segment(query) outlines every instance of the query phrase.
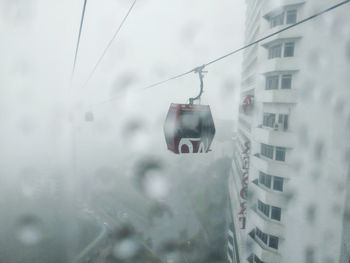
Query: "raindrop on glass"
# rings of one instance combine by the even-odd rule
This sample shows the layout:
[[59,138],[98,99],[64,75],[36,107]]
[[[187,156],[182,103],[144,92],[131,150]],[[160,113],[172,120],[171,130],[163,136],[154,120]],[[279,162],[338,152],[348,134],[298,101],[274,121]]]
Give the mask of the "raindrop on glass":
[[25,215],[20,218],[17,225],[17,236],[20,242],[23,244],[28,246],[32,246],[38,244],[42,239],[42,225],[40,221],[36,216],[30,215]]

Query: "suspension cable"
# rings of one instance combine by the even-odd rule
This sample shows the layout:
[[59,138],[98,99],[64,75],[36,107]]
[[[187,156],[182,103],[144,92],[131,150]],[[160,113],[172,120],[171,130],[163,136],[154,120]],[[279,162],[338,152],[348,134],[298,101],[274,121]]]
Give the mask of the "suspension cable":
[[[239,48],[217,58],[210,61],[206,63],[201,66],[198,66],[192,69],[164,80],[155,83],[145,87],[139,90],[140,91],[147,90],[166,83],[173,80],[180,78],[187,75],[191,73],[197,73],[197,70],[200,68],[204,69],[206,67],[224,59],[243,50],[255,45],[282,32],[289,30],[302,24],[318,17],[333,10],[350,2],[350,0],[345,0],[328,8],[321,11],[303,19],[295,23],[281,29],[265,36],[254,41]],[[95,104],[91,104],[91,106],[103,104],[117,99],[121,97],[112,97],[112,98],[105,100]]]

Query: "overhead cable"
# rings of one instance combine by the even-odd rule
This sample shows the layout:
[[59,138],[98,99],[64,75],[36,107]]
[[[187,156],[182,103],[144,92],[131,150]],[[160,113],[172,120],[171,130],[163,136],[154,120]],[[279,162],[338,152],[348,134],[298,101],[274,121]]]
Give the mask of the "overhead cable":
[[[183,73],[170,77],[166,79],[147,86],[141,89],[140,91],[150,89],[164,84],[168,82],[182,77],[191,73],[196,73],[199,69],[203,69],[208,66],[213,64],[226,58],[241,51],[257,44],[269,38],[285,31],[289,30],[315,18],[320,16],[333,10],[350,2],[350,0],[346,0],[341,2],[319,12],[290,25],[283,28],[265,36],[254,41],[239,48],[219,57],[208,62],[200,66],[194,68]],[[93,105],[98,105],[103,104],[117,99],[120,97],[113,97],[109,99],[98,103]]]
[[113,36],[107,45],[99,58],[96,63],[93,69],[90,73],[87,79],[82,87],[86,87],[88,83],[89,82],[96,71],[96,70],[106,54],[108,50],[111,46],[114,41],[118,35],[128,17],[137,1],[138,0],[134,0],[134,1],[128,11],[119,25]]
[[144,89],[154,88],[152,87],[158,86],[170,81],[184,76],[191,73],[195,72],[201,67],[205,67],[215,63],[228,57],[239,52],[252,46],[271,37],[288,30],[306,22],[322,15],[341,6],[346,4],[350,2],[350,0],[346,0],[341,2],[326,9],[322,11],[308,17],[288,26],[281,29],[265,36],[256,40],[237,49],[219,57],[200,66],[198,66],[190,70],[180,74],[174,76],[162,81],[153,84],[145,87]]
[[84,2],[82,12],[80,24],[78,36],[76,47],[74,59],[73,67],[71,75],[71,85],[73,80],[75,71],[77,59],[79,49],[80,41],[83,25],[85,14],[86,7],[87,1],[88,0],[84,0]]

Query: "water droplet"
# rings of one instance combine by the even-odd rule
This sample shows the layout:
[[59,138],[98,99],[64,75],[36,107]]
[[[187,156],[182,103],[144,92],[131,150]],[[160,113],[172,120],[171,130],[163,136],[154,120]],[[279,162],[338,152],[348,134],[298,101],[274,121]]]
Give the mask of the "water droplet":
[[303,83],[302,83],[300,91],[300,98],[303,102],[307,102],[309,103],[314,97],[314,82],[310,80],[307,80]]
[[348,40],[345,46],[345,56],[350,64],[350,40]]
[[298,141],[300,146],[302,146],[307,147],[309,144],[309,133],[307,128],[305,124],[301,124],[298,130]]
[[113,248],[113,256],[118,259],[127,260],[125,259],[130,259],[136,256],[140,248],[137,242],[134,240],[130,238],[128,238],[118,242]]
[[151,207],[148,214],[148,217],[151,225],[153,225],[155,219],[157,218],[161,218],[166,215],[170,217],[171,218],[174,216],[172,211],[171,209],[166,203],[156,201]]
[[148,196],[152,198],[160,199],[166,196],[169,189],[169,185],[164,174],[163,167],[160,161],[153,158],[147,158],[140,161],[136,164],[135,171],[135,181],[140,190]]
[[338,118],[339,116],[339,115],[343,114],[345,109],[346,103],[344,99],[342,98],[338,98],[336,101],[334,109],[334,113]]
[[137,82],[137,77],[134,71],[129,71],[131,72],[125,72],[120,76],[117,77],[113,83],[110,90],[110,97],[115,97],[122,96],[126,95],[126,93],[131,87],[133,85]]
[[317,169],[313,171],[312,170],[311,176],[312,178],[315,182],[319,180],[322,176],[322,171]]
[[329,105],[333,98],[334,93],[332,89],[328,86],[321,86],[321,92],[319,94],[319,102],[322,106],[323,107]]
[[308,63],[309,63],[311,67],[316,68],[324,69],[327,65],[327,60],[326,58],[320,50],[315,50],[309,54],[308,57]]
[[27,167],[27,168],[22,169],[19,174],[19,183],[21,191],[25,197],[31,198],[35,196],[39,191],[41,187],[41,182],[39,173],[36,169],[31,167]]
[[307,249],[306,247],[305,254],[305,263],[315,263],[315,252],[314,248],[310,247],[308,247]]
[[189,21],[185,26],[184,25],[181,31],[181,39],[183,44],[187,46],[193,43],[195,40],[200,31],[200,27],[198,23],[193,21]]
[[236,84],[234,80],[230,78],[227,78],[224,82],[222,86],[223,96],[228,94],[232,94],[236,89]]
[[320,161],[323,159],[325,151],[325,146],[323,140],[320,139],[316,141],[314,145],[314,156],[315,160]]
[[144,188],[146,193],[149,197],[157,199],[161,199],[165,197],[167,194],[169,190],[169,186],[167,180],[158,172],[160,171],[149,171],[146,176],[146,179],[144,183]]
[[114,169],[110,167],[100,167],[96,172],[94,178],[94,182],[93,186],[96,191],[99,192],[110,192],[114,190],[115,189],[116,179],[116,173]]
[[330,31],[332,35],[342,41],[345,40],[343,39],[349,35],[347,20],[346,22],[344,18],[345,17],[340,16],[339,17],[335,17],[332,22],[331,25]]
[[32,246],[38,244],[42,239],[42,228],[40,220],[35,216],[31,215],[27,215],[21,217],[18,223],[17,230],[17,236],[20,242],[25,245]]
[[316,218],[316,211],[317,209],[315,205],[314,204],[310,204],[306,209],[305,214],[306,212],[305,216],[306,214],[306,220],[307,220],[309,224],[313,224]]

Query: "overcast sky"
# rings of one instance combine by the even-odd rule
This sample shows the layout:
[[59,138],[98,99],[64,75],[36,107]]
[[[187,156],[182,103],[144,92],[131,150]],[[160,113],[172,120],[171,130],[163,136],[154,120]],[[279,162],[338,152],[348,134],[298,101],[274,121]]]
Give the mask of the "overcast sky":
[[[207,0],[138,0],[120,33],[86,87],[82,87],[100,55],[122,20],[133,1],[129,0],[88,0],[76,71],[72,89],[69,85],[81,13],[84,0],[0,0],[0,105],[0,118],[4,128],[0,132],[7,140],[9,146],[20,143],[16,132],[36,137],[22,137],[29,153],[39,144],[43,149],[37,157],[38,162],[47,157],[45,145],[51,151],[64,143],[69,147],[69,125],[67,121],[68,105],[71,98],[75,99],[78,111],[76,118],[81,121],[82,130],[94,127],[101,130],[112,125],[121,127],[131,119],[143,120],[150,128],[146,140],[153,138],[162,149],[166,150],[162,126],[171,102],[187,103],[189,97],[197,96],[199,89],[198,75],[191,74],[158,87],[145,91],[141,90],[146,86],[201,65],[241,46],[243,42],[245,7],[244,1],[226,0],[217,1]],[[223,119],[233,120],[237,117],[238,101],[237,95],[240,81],[242,54],[237,54],[208,67],[204,85],[203,103],[211,106],[214,122]],[[93,110],[97,125],[85,127],[83,113],[87,110]],[[98,104],[112,97],[121,98],[110,103]],[[110,129],[111,141],[115,140],[116,130]],[[17,154],[24,156],[24,150],[20,149]],[[18,156],[13,158],[10,160],[18,160]],[[31,162],[25,158],[25,162]]]
[[[87,103],[95,103],[119,94],[124,86],[136,90],[163,79],[190,69],[239,47],[243,42],[244,18],[245,9],[244,1],[224,0],[214,2],[209,0],[176,0],[171,1],[151,0],[138,0],[124,27],[86,88],[81,90],[82,85],[131,4],[133,0],[88,0],[74,84],[75,93]],[[30,90],[25,92],[47,99],[46,91],[56,94],[68,89],[83,0],[0,0],[1,20],[0,30],[2,35],[1,50],[0,74],[7,77],[1,80],[7,84],[1,86],[2,92],[8,94],[4,89],[23,79]],[[202,103],[210,103],[218,118],[229,118],[234,115],[235,107],[231,91],[238,88],[240,75],[241,53],[209,67],[205,83],[205,92]],[[137,95],[131,101],[157,112],[165,110],[170,102],[187,102],[189,96],[197,95],[199,85],[198,76],[190,75],[184,78]],[[17,74],[15,78],[10,74]]]

